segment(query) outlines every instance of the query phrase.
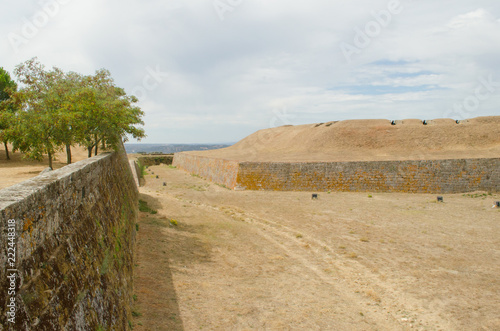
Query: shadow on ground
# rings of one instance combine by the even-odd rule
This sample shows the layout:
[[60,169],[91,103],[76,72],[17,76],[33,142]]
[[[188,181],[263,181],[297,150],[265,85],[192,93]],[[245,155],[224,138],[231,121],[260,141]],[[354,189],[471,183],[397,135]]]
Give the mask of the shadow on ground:
[[[160,219],[150,212],[140,212],[139,216],[136,249],[135,269],[134,273],[135,303],[133,311],[135,330],[184,330],[183,324],[179,308],[177,295],[174,287],[169,259],[169,238],[162,230],[168,227],[168,221]],[[147,202],[153,209],[160,204],[155,198],[141,194],[140,199]]]
[[140,212],[138,224],[139,228],[137,237],[136,256],[136,266],[134,276],[134,283],[136,298],[135,306],[133,310],[135,330],[185,330],[179,307],[178,298],[175,288],[172,273],[184,273],[187,268],[191,268],[200,263],[210,262],[210,249],[209,245],[200,241],[195,235],[201,230],[195,226],[184,224],[173,225],[160,208],[161,204],[156,198],[145,194],[140,194],[140,200],[145,201],[152,211],[146,212]]

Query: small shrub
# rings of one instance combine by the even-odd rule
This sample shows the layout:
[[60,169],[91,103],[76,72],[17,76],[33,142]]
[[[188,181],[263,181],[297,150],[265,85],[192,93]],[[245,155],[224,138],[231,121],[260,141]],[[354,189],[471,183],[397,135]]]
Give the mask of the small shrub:
[[172,226],[177,226],[178,224],[178,222],[176,220],[172,219],[169,220],[170,224],[174,225]]
[[132,311],[132,316],[137,317],[139,317],[143,315],[141,313],[136,311]]
[[136,223],[136,230],[138,233],[139,229],[139,225],[140,224]]
[[372,198],[373,197],[371,193],[370,195],[369,193],[368,198]]

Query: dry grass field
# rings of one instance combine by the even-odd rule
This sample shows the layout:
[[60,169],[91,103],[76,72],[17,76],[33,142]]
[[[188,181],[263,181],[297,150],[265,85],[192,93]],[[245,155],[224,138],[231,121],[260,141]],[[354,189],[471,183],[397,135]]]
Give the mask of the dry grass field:
[[453,119],[439,119],[430,121],[424,126],[420,120],[405,120],[393,126],[389,120],[352,120],[292,126],[284,126],[257,131],[230,147],[218,150],[189,152],[191,154],[242,161],[273,162],[297,162],[320,161],[328,162],[349,161],[458,159],[465,158],[500,158],[500,116],[471,118],[458,124]]
[[[10,156],[10,160],[7,160],[3,143],[0,146],[0,189],[16,184],[36,176],[42,171],[48,167],[48,160],[46,159],[40,162],[26,159],[23,158],[21,153],[18,152],[14,153],[11,152],[11,148],[9,145]],[[72,162],[76,162],[87,158],[87,150],[82,147],[72,147]],[[60,152],[55,155],[55,160],[53,164],[54,169],[58,169],[66,165],[66,155],[64,152]]]
[[134,310],[135,330],[500,330],[500,209],[491,208],[500,195],[488,193],[444,195],[444,203],[437,203],[434,195],[416,194],[319,193],[319,199],[312,201],[310,193],[294,192],[232,191],[168,166],[150,166],[145,186],[140,188],[141,197],[156,213],[141,212],[139,225],[135,282],[136,304]]

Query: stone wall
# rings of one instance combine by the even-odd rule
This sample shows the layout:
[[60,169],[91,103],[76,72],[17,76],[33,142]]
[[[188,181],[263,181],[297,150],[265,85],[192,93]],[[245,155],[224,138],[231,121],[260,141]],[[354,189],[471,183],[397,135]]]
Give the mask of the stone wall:
[[307,163],[263,163],[245,162],[240,164],[237,180],[237,184],[244,188],[252,190],[308,191],[336,191],[379,192],[432,193],[459,193],[479,190],[483,191],[500,192],[500,159],[473,159],[451,160],[393,161],[363,162]]
[[[0,191],[0,330],[128,330],[131,318],[133,250],[138,201],[138,193],[125,153],[103,154],[42,175]],[[15,236],[16,260],[11,266],[8,259],[9,237],[8,225],[15,219]],[[12,296],[15,301],[15,324],[9,322],[7,312],[12,311],[8,306]],[[16,274],[14,296],[7,292],[11,283],[7,277]]]
[[211,181],[218,184],[223,185],[229,188],[234,188],[238,185],[236,181],[240,162],[221,159],[210,158],[188,154],[189,153],[176,153],[173,161],[173,165],[187,171],[192,174],[198,175]]
[[139,166],[135,160],[129,160],[130,167],[132,171],[133,178],[137,186],[139,187],[140,185],[141,171]]
[[172,155],[149,155],[147,156],[141,156],[137,158],[140,163],[145,166],[159,165],[162,164],[171,165],[173,161],[174,156]]
[[483,191],[500,192],[500,159],[459,159],[437,160],[389,161],[359,162],[298,162],[294,163],[278,162],[242,162],[214,159],[183,153],[177,153],[174,159],[174,165],[215,182],[233,189],[290,191],[332,191],[377,192],[432,193],[459,193],[479,190]]

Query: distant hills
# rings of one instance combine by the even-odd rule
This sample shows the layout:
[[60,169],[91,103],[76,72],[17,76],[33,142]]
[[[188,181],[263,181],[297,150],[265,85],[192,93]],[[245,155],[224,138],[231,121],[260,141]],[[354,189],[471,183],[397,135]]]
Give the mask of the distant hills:
[[180,152],[185,151],[201,151],[219,149],[231,146],[233,144],[134,144],[126,143],[124,145],[127,153],[131,154],[134,153],[160,153],[167,154]]

